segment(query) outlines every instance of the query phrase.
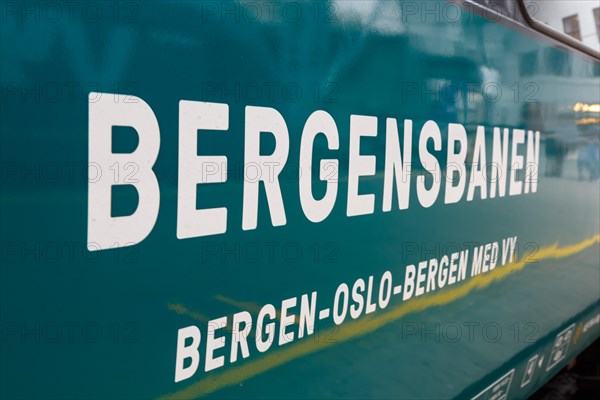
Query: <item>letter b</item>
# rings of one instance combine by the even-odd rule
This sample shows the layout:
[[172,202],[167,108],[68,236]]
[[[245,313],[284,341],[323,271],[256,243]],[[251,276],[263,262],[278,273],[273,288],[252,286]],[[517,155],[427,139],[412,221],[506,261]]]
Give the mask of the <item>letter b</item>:
[[[146,238],[154,226],[158,215],[160,196],[158,181],[152,169],[158,155],[160,144],[160,133],[157,120],[150,106],[141,99],[133,96],[91,92],[89,96],[89,163],[95,165],[101,171],[92,179],[88,179],[88,251],[135,245]],[[129,216],[111,217],[111,193],[112,185],[133,185],[138,193],[139,200],[136,211]],[[120,153],[116,154],[112,152],[112,126],[125,126],[134,128],[137,132],[139,139],[137,148],[131,153]],[[112,173],[111,166],[121,168],[126,164],[132,164],[135,168],[135,175],[124,173]]]
[[[175,382],[178,382],[192,377],[198,368],[200,357],[198,350],[201,339],[201,333],[197,326],[192,325],[187,327],[179,329],[178,332],[176,359]],[[189,358],[191,358],[191,362],[188,367],[184,367],[184,361]],[[186,339],[190,338],[192,339],[192,343],[188,346],[185,345]]]

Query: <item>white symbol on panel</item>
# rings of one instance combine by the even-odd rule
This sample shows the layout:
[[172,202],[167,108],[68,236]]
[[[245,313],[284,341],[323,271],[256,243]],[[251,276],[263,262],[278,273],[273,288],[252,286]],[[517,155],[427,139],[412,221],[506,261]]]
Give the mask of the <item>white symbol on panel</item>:
[[538,355],[536,353],[529,361],[526,368],[521,385],[521,387],[523,387],[530,383],[533,377],[534,373],[536,369],[536,363],[538,359]]
[[555,340],[549,359],[547,370],[548,371],[559,363],[566,358],[568,353],[569,347],[575,326],[575,324],[573,324],[558,334]]
[[512,380],[515,370],[513,369],[510,371],[495,382],[489,386],[477,395],[471,399],[473,400],[505,400],[508,398],[508,394],[511,384]]

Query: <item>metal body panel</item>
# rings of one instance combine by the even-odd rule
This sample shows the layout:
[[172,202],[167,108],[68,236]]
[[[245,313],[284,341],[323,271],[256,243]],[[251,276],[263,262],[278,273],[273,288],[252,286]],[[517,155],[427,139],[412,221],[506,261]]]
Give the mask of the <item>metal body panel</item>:
[[[144,398],[165,396],[231,398],[500,398],[505,390],[509,399],[525,398],[600,335],[599,181],[578,180],[578,150],[599,137],[598,113],[581,105],[600,105],[599,62],[561,47],[521,24],[495,20],[448,2],[275,2],[156,2],[54,3],[55,10],[42,3],[2,3],[0,152],[2,171],[0,206],[2,343],[0,395],[4,398]],[[204,347],[211,320],[246,310],[255,318],[264,304],[273,304],[280,314],[283,300],[297,295],[296,316],[302,295],[317,292],[317,310],[332,306],[339,285],[373,277],[376,286],[386,270],[402,278],[407,265],[516,236],[516,259],[484,274],[406,301],[394,296],[386,307],[336,325],[329,317],[317,322],[314,333],[259,353],[250,336],[250,357],[230,363],[228,329],[220,330],[228,345],[216,353],[225,357],[224,366],[205,373],[203,350],[198,371],[191,378],[174,383],[178,329],[193,325],[200,327]],[[478,125],[486,128],[486,143],[491,150],[493,126],[541,131],[539,179],[535,193],[445,204],[440,199],[430,208],[419,207],[413,178],[408,210],[398,210],[395,188],[391,212],[382,212],[387,117],[414,121],[413,147],[416,151],[421,128],[428,119],[438,122],[446,146],[448,123],[462,123],[472,145]],[[154,168],[160,187],[160,212],[149,237],[135,246],[99,251],[88,251],[89,92],[134,95],[148,102],[160,126],[160,151]],[[230,111],[227,133],[200,133],[199,155],[227,155],[229,167],[227,183],[198,186],[198,208],[228,207],[227,233],[181,240],[177,238],[179,100],[227,103]],[[280,182],[287,224],[273,227],[264,191],[260,189],[257,230],[242,230],[244,180],[245,106],[275,107],[287,124],[291,148]],[[309,222],[300,205],[298,175],[300,139],[306,119],[316,110],[325,110],[334,118],[339,134],[339,150],[328,150],[325,141],[316,141],[312,160],[339,159],[338,193],[333,211],[322,223]],[[378,136],[361,140],[361,154],[376,155],[376,175],[359,180],[360,193],[375,194],[374,214],[347,217],[350,115],[377,116]],[[113,210],[123,216],[136,211],[137,193],[116,190]],[[118,151],[131,152],[138,146],[136,136],[125,130],[114,137]],[[313,180],[314,192],[324,196],[325,182]],[[101,174],[130,173],[122,166]]]

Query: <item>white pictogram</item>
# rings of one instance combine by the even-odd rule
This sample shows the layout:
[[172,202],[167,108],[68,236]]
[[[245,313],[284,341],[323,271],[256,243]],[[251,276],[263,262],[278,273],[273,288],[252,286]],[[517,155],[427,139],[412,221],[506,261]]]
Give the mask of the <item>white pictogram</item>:
[[548,371],[565,359],[567,356],[571,340],[574,332],[575,324],[573,324],[561,332],[557,335],[549,359],[548,363],[547,370]]
[[534,374],[537,367],[537,361],[539,357],[536,353],[529,361],[525,370],[525,371],[521,385],[522,388],[531,382]]

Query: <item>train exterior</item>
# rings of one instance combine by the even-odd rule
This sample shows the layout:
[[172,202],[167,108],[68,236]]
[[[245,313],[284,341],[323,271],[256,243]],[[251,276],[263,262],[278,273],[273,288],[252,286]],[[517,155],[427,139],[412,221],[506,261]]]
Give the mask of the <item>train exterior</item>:
[[75,2],[1,2],[0,230],[1,240],[0,294],[1,304],[0,398],[274,398],[523,399],[530,396],[600,336],[600,202],[598,151],[600,135],[600,63],[596,53],[532,24],[528,2],[459,1],[91,1]]

